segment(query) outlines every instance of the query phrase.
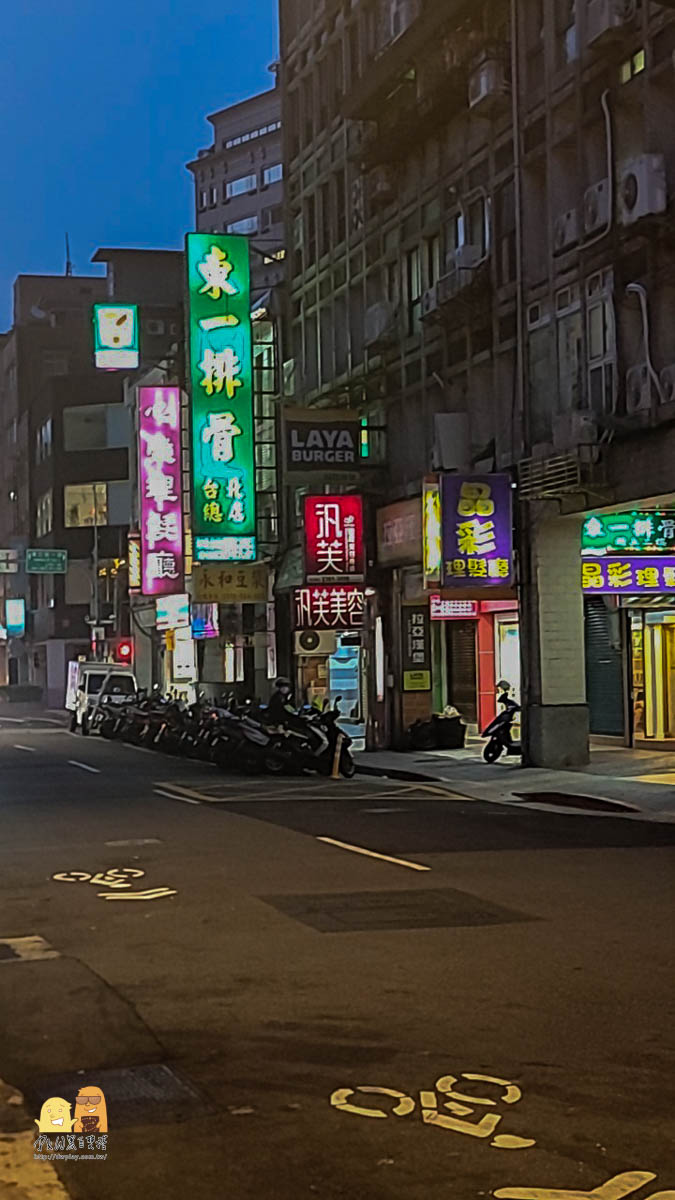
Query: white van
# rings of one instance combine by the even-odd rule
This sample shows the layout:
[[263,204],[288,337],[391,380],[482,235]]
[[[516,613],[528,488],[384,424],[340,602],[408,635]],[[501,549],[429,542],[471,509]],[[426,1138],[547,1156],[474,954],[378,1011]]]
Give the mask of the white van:
[[110,663],[86,662],[79,664],[78,671],[77,684],[74,695],[69,694],[66,700],[66,707],[71,713],[70,730],[75,733],[78,728],[85,737],[89,732],[93,712],[105,697],[106,703],[123,704],[131,702],[138,692],[138,685],[132,668]]

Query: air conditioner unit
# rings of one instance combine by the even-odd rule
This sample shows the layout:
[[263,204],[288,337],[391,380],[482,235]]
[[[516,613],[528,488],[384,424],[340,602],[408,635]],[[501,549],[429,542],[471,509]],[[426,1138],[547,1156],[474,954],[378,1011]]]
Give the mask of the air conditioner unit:
[[589,236],[607,227],[610,219],[610,208],[609,181],[605,177],[587,189],[584,196],[584,233]]
[[650,380],[647,365],[643,363],[632,367],[626,373],[626,411],[627,415],[650,409],[651,405],[651,393]]
[[469,418],[468,413],[436,413],[434,417],[434,441],[432,451],[432,470],[437,471],[459,470],[469,468],[471,459]]
[[396,336],[396,311],[393,304],[388,301],[380,301],[367,308],[365,315],[365,334],[364,339],[366,347],[373,347],[379,344],[392,342]]
[[597,443],[598,437],[598,430],[593,414],[587,411],[571,410],[554,416],[552,430],[554,447],[559,450],[568,449],[583,445],[592,445]]
[[619,219],[623,225],[630,225],[645,216],[664,212],[667,204],[667,195],[665,161],[664,156],[660,154],[645,154],[624,163],[620,170],[620,179],[618,199]]
[[480,114],[489,115],[497,108],[502,106],[509,92],[509,87],[506,75],[505,63],[500,59],[495,58],[483,61],[469,76],[468,89],[468,103],[470,111]]
[[675,402],[675,363],[663,368],[660,374],[660,381],[664,402],[669,403]]
[[577,208],[572,208],[566,212],[559,215],[556,219],[554,225],[553,244],[554,254],[563,253],[578,243],[579,237],[579,224]]
[[475,244],[465,244],[450,252],[446,258],[446,268],[447,272],[455,270],[460,271],[476,268],[475,267],[484,255],[482,248]]
[[335,632],[328,630],[318,630],[310,629],[295,632],[295,655],[310,656],[321,656],[325,657],[334,654],[337,648],[337,636]]
[[423,293],[421,303],[421,311],[422,319],[429,317],[438,311],[439,306],[438,287],[434,285]]
[[637,9],[636,0],[589,0],[587,8],[586,28],[587,32],[587,45],[596,46],[616,39],[635,18]]

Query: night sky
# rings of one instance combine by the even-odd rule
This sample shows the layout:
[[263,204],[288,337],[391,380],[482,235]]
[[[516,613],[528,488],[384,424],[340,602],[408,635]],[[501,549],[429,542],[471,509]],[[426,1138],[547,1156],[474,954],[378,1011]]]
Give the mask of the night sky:
[[62,273],[65,264],[64,233],[69,232],[74,273],[98,272],[88,261],[97,247],[119,245],[180,248],[184,231],[193,225],[191,177],[183,165],[211,142],[212,127],[206,122],[206,115],[273,85],[268,68],[278,55],[277,0],[224,0],[209,6],[188,0],[4,0],[0,25],[0,140],[3,162],[0,196],[0,331],[11,326],[11,287],[19,273]]

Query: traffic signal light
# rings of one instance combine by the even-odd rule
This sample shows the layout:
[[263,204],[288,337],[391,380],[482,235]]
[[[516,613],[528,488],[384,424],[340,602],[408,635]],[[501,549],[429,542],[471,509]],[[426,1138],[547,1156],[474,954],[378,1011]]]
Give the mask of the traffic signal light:
[[134,642],[133,638],[125,638],[118,640],[114,647],[114,658],[117,663],[129,665],[133,665],[134,655]]

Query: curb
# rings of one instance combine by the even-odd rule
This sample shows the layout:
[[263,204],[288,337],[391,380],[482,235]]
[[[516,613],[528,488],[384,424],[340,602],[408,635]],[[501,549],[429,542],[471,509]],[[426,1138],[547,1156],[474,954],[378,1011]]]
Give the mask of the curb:
[[397,779],[410,782],[437,783],[442,783],[447,782],[444,778],[429,774],[424,774],[397,768],[381,768],[365,765],[360,765],[356,763],[356,773],[359,774],[392,779]]

